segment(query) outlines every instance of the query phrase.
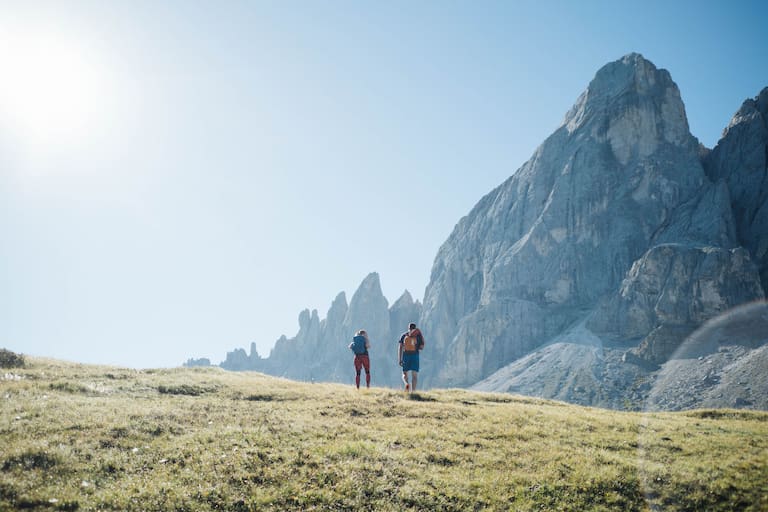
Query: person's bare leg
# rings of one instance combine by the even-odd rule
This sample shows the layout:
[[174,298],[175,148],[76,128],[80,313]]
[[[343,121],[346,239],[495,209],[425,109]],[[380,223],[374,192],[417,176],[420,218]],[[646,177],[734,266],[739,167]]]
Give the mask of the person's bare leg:
[[412,371],[411,374],[412,376],[411,381],[412,379],[412,384],[411,391],[414,392],[416,391],[418,376],[418,372]]
[[403,380],[406,391],[408,391],[409,388],[407,371],[404,371],[403,373],[402,380]]

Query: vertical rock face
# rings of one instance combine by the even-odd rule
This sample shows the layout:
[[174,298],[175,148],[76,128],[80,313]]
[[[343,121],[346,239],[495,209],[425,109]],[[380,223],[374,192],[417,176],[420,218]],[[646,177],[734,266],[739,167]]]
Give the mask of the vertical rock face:
[[[349,309],[345,293],[341,292],[337,295],[328,311],[325,319],[321,321],[321,330],[322,334],[311,356],[312,366],[309,375],[305,374],[298,379],[313,381],[327,380],[339,382],[344,382],[348,372],[348,357],[343,341],[351,335],[345,330],[344,321],[347,316]],[[279,368],[275,368],[274,374],[278,374]]]
[[410,323],[416,323],[418,326],[421,316],[422,306],[420,302],[414,301],[410,293],[406,290],[396,302],[392,306],[389,311],[390,319],[390,336],[386,341],[383,351],[385,358],[383,362],[383,367],[387,370],[386,382],[393,387],[398,387],[402,385],[401,376],[401,368],[397,365],[398,343],[400,335],[406,331]]
[[[424,379],[432,386],[464,386],[473,384],[553,338],[589,316],[602,301],[616,294],[634,263],[659,244],[678,244],[692,248],[702,264],[751,269],[730,260],[750,259],[742,252],[717,252],[718,258],[705,257],[704,247],[734,248],[739,245],[727,187],[713,185],[701,165],[699,143],[690,133],[679,91],[666,70],[660,70],[636,53],[602,67],[558,128],[514,175],[480,201],[458,224],[438,253],[424,300],[423,325],[444,364],[434,379]],[[623,327],[601,323],[604,336],[625,341]],[[761,297],[762,289],[753,287],[725,302]],[[648,319],[647,331],[631,333],[639,338],[658,326]],[[680,275],[681,282],[689,283],[692,277]]]
[[421,305],[418,301],[414,301],[410,293],[406,290],[403,294],[392,306],[390,310],[390,330],[392,337],[392,348],[396,354],[397,348],[396,341],[402,333],[406,331],[410,323],[417,323],[421,315]]
[[372,340],[387,339],[390,334],[389,309],[388,302],[382,293],[378,274],[374,273],[368,275],[354,294],[350,303],[349,309],[343,323],[345,330],[350,338],[358,330],[365,329]]
[[730,192],[732,209],[736,220],[736,227],[739,243],[749,250],[759,269],[763,288],[768,288],[768,205],[768,87],[765,87],[756,98],[745,101],[729,123],[715,149],[706,156],[704,162],[705,168],[712,181],[721,181],[726,183]]
[[676,244],[654,246],[632,266],[617,295],[612,295],[597,311],[588,324],[593,332],[603,335],[605,339],[642,340],[639,346],[630,350],[631,354],[651,364],[662,364],[675,352],[680,342],[704,322],[725,312],[736,306],[762,296],[762,289],[756,277],[757,273],[747,251],[743,248],[725,249],[710,246],[700,247]]

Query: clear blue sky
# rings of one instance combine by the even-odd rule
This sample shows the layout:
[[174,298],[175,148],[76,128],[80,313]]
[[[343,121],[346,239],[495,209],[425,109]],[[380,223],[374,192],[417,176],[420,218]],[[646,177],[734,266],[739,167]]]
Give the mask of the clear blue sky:
[[554,129],[601,65],[636,51],[671,73],[680,88],[693,134],[711,148],[740,104],[768,84],[768,2],[612,1],[213,2],[132,1],[0,2],[0,346],[28,354],[137,367],[176,366],[191,356],[221,361],[228,350],[255,342],[264,356],[281,334],[295,335],[301,309],[317,309],[322,318],[340,290],[350,298],[368,272],[377,271],[390,304],[406,289],[421,300],[436,252],[456,224],[481,197],[513,173]]

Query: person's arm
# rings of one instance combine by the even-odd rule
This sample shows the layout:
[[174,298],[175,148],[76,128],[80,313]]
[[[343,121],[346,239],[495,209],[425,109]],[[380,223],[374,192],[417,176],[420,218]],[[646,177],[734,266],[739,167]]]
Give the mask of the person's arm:
[[365,346],[366,350],[369,350],[370,348],[370,341],[367,333],[364,335],[365,339]]
[[398,363],[401,367],[402,366],[403,362],[403,338],[402,336],[400,340],[398,343]]

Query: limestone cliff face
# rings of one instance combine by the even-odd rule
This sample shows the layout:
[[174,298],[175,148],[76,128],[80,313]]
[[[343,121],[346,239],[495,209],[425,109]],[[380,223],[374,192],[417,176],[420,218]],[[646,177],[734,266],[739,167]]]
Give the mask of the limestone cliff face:
[[410,293],[406,290],[403,294],[392,306],[390,310],[390,320],[391,332],[395,339],[399,339],[399,335],[406,331],[411,322],[417,323],[421,315],[422,306],[418,301],[414,301]]
[[[592,317],[599,317],[587,328],[594,328],[609,343],[638,342],[659,326],[694,325],[730,305],[764,296],[760,285],[754,286],[755,270],[746,251],[733,249],[739,246],[728,186],[712,183],[701,164],[699,142],[690,134],[680,93],[667,71],[659,69],[636,53],[602,67],[566,116],[563,123],[508,180],[482,199],[458,224],[437,255],[425,297],[422,323],[434,346],[437,369],[424,381],[431,386],[465,386],[474,384]],[[679,288],[670,283],[665,297],[673,310],[667,318],[646,310],[648,297],[616,301],[625,280],[643,281],[645,272],[661,267],[676,269]],[[636,326],[604,321],[596,311],[610,306],[614,321],[638,317]],[[685,293],[701,294],[691,305]],[[744,278],[731,285],[732,271]],[[683,341],[672,336],[671,344]]]
[[744,248],[725,249],[711,246],[704,247],[676,244],[666,244],[653,247],[632,266],[618,293],[612,296],[599,308],[588,324],[592,331],[604,335],[605,339],[641,340],[639,347],[631,349],[630,353],[651,364],[662,364],[675,352],[681,341],[703,323],[733,308],[762,296],[762,289],[756,276],[758,271]]
[[711,181],[724,182],[729,189],[739,243],[748,249],[759,269],[763,288],[768,288],[768,210],[768,86],[756,98],[745,101],[733,117],[714,150],[705,157],[704,164]]

